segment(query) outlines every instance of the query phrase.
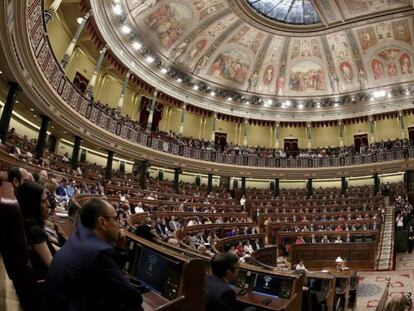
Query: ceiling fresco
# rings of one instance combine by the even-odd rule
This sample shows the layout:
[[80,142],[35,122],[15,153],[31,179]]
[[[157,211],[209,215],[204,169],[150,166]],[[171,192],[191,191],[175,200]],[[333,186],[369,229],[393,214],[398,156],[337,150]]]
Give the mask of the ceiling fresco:
[[[159,55],[167,68],[183,72],[196,82],[202,81],[211,88],[217,87],[266,96],[293,96],[302,97],[341,94],[413,80],[413,56],[413,18],[410,14],[383,17],[388,12],[403,12],[411,10],[411,0],[340,0],[336,2],[325,0],[304,1],[200,0],[112,0],[107,7],[107,14],[111,16],[114,4],[122,8],[122,20],[128,23],[144,45]],[[239,1],[252,10],[267,12],[273,19],[292,24],[306,24],[305,18],[313,14],[317,17],[314,22],[324,24],[326,29],[315,34],[296,34],[291,36],[255,26],[235,9],[234,1]],[[373,20],[361,23],[358,19],[371,15]],[[289,21],[289,14],[302,14],[302,19],[296,17]],[[330,27],[339,23],[341,27]]]

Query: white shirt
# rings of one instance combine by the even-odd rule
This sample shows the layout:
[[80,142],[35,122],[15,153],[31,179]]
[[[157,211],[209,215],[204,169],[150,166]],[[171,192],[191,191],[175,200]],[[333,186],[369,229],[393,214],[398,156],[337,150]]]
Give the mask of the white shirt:
[[135,208],[135,213],[144,213],[145,212],[143,208],[139,206],[138,206],[136,207]]
[[303,270],[307,271],[307,270],[303,264],[297,264],[295,269],[298,270]]
[[244,206],[246,201],[246,199],[242,197],[240,200],[240,205]]
[[244,248],[244,252],[250,254],[252,254],[254,250],[253,249],[252,245],[245,245]]

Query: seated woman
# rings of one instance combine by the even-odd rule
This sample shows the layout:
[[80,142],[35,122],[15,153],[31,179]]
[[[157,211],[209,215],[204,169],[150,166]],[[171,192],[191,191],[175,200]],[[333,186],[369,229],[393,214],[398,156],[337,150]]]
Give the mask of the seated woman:
[[37,279],[44,279],[46,276],[48,268],[52,260],[55,250],[51,243],[45,230],[45,221],[47,220],[49,203],[47,197],[44,187],[34,182],[28,182],[23,184],[18,188],[17,195],[17,199],[19,203],[24,221],[25,231],[26,236],[29,249],[29,256],[33,267],[37,275]]

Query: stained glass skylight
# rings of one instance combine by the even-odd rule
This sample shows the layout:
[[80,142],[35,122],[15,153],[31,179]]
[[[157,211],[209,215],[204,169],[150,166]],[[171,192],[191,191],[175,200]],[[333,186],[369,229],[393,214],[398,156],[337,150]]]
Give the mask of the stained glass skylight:
[[320,18],[318,14],[312,5],[309,0],[246,0],[249,5],[257,12],[262,15],[270,19],[285,23],[299,25],[309,25],[319,23],[321,22]]

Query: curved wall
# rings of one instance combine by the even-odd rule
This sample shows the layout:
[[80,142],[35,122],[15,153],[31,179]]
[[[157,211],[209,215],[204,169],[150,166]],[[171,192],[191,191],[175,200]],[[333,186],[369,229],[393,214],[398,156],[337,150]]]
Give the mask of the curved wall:
[[[229,176],[240,176],[264,178],[326,178],[355,175],[368,175],[378,171],[383,173],[401,171],[414,166],[414,161],[410,159],[404,159],[403,155],[397,152],[386,156],[387,162],[381,163],[372,163],[368,158],[354,159],[358,163],[367,162],[364,166],[353,165],[352,161],[348,163],[344,161],[340,168],[328,168],[300,167],[297,162],[289,168],[272,165],[268,167],[260,167],[260,161],[253,159],[238,159],[211,155],[206,159],[207,152],[201,152],[171,145],[167,145],[156,139],[152,139],[146,134],[127,127],[99,111],[82,96],[74,87],[62,71],[51,49],[44,30],[42,1],[38,0],[29,0],[25,3],[19,2],[10,4],[11,8],[2,12],[13,12],[12,18],[5,17],[3,21],[6,32],[2,32],[2,43],[10,70],[26,92],[33,100],[36,106],[55,120],[58,120],[75,134],[103,147],[136,159],[148,159],[152,164],[168,167],[181,167],[186,170]],[[191,159],[190,156],[205,160],[209,161]]]

